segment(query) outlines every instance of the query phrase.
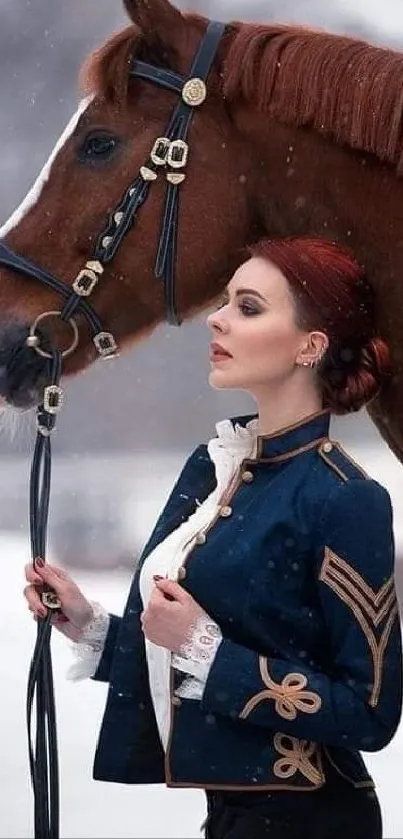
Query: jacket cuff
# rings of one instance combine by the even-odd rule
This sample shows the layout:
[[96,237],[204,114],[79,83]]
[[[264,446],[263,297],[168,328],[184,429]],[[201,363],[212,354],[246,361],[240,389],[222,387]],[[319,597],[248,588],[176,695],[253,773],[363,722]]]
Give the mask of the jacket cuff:
[[[253,651],[227,639],[222,639],[210,668],[204,690],[202,701],[202,708],[211,713],[218,713],[236,718],[240,717],[242,710],[250,695],[251,681],[256,684],[260,682],[259,663],[259,655]],[[236,668],[233,667],[236,660]]]
[[194,677],[202,682],[206,681],[207,677],[218,648],[222,639],[222,634],[218,625],[210,618],[208,614],[203,613],[198,619],[193,627],[189,639],[181,646],[180,653],[172,655],[172,665],[175,669]]
[[[322,698],[324,684],[321,675],[311,672],[305,667],[293,666],[292,662],[272,659],[228,640],[221,643],[209,673],[203,697],[203,703],[205,710],[229,716],[233,719],[245,720],[255,724],[269,727],[282,725],[285,732],[310,737],[317,733],[317,724],[307,722],[307,718],[320,714],[321,724],[330,723],[329,715],[324,706],[330,707],[329,703],[323,703]],[[325,679],[328,689],[330,683]]]
[[110,613],[110,617],[108,631],[103,649],[102,655],[97,668],[94,674],[91,678],[96,681],[109,682],[110,678],[110,672],[116,644],[118,632],[120,627],[121,618]]

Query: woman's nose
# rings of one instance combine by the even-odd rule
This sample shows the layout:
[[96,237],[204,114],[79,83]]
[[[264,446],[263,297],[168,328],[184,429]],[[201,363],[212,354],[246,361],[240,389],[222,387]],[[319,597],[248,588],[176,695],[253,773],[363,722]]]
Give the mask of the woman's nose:
[[228,331],[228,324],[227,320],[223,316],[223,308],[213,312],[207,317],[207,323],[208,327],[214,330],[218,330],[219,332],[224,333]]

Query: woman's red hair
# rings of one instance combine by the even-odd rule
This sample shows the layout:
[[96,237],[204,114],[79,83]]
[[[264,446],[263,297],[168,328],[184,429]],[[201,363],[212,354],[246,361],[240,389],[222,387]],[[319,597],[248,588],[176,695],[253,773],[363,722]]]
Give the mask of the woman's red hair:
[[366,279],[365,272],[348,248],[328,241],[303,237],[293,237],[288,239],[274,240],[263,239],[249,248],[250,255],[268,260],[277,266],[288,281],[296,307],[297,325],[303,329],[324,331],[329,339],[329,347],[318,368],[318,373],[323,395],[324,406],[339,414],[358,410],[375,397],[391,369],[389,350],[384,340],[376,335],[373,293]]

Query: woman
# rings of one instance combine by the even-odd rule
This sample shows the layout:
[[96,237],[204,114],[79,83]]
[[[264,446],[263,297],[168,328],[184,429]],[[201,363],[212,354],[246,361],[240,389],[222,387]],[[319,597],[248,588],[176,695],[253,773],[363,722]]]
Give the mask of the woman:
[[131,587],[123,619],[106,613],[98,604],[89,603],[66,573],[54,567],[28,566],[26,596],[31,610],[40,618],[46,614],[39,595],[42,583],[52,586],[61,600],[62,611],[55,626],[74,642],[78,659],[71,677],[89,676],[111,683],[95,759],[94,778],[103,780],[205,788],[208,806],[207,839],[287,839],[347,837],[377,839],[382,836],[381,816],[374,786],[359,752],[380,750],[389,743],[399,722],[401,706],[401,642],[393,573],[394,562],[391,506],[388,492],[361,470],[328,435],[330,415],[356,411],[373,398],[390,373],[388,348],[375,331],[372,297],[361,268],[346,249],[318,240],[296,239],[258,242],[230,281],[221,305],[207,320],[212,332],[210,385],[250,391],[257,404],[257,415],[217,423],[217,436],[195,450],[187,462],[145,548]]

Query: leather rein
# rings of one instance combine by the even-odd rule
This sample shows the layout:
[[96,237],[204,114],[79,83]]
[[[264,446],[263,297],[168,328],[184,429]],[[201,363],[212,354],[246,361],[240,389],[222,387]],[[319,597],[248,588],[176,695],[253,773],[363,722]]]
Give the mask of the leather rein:
[[[129,74],[180,95],[180,100],[173,112],[164,136],[156,140],[147,161],[109,217],[107,225],[97,240],[93,256],[80,271],[71,286],[16,252],[0,240],[0,264],[40,282],[61,295],[65,302],[60,310],[47,311],[38,316],[30,328],[26,344],[49,361],[49,384],[45,387],[43,399],[37,410],[37,434],[30,478],[30,529],[31,555],[34,568],[38,558],[45,560],[51,480],[51,434],[55,426],[56,416],[63,403],[63,391],[60,385],[63,359],[75,351],[79,341],[79,330],[74,315],[84,315],[90,327],[94,344],[101,358],[116,357],[118,346],[112,333],[104,330],[97,313],[87,299],[103,279],[105,267],[113,258],[160,173],[165,173],[167,184],[164,211],[155,267],[155,276],[164,282],[166,317],[170,324],[179,325],[175,296],[175,274],[179,204],[179,187],[184,180],[189,148],[188,135],[195,110],[205,101],[207,94],[207,79],[225,29],[225,23],[210,22],[195,57],[188,77],[133,59]],[[41,596],[47,610],[46,618],[38,620],[36,642],[29,670],[27,692],[27,720],[30,770],[34,801],[34,839],[60,839],[58,748],[52,665],[50,643],[52,627],[52,615],[62,606],[53,591],[42,589]],[[40,324],[49,317],[58,317],[70,324],[72,331],[71,345],[63,351],[52,347],[49,352],[41,347]]]

